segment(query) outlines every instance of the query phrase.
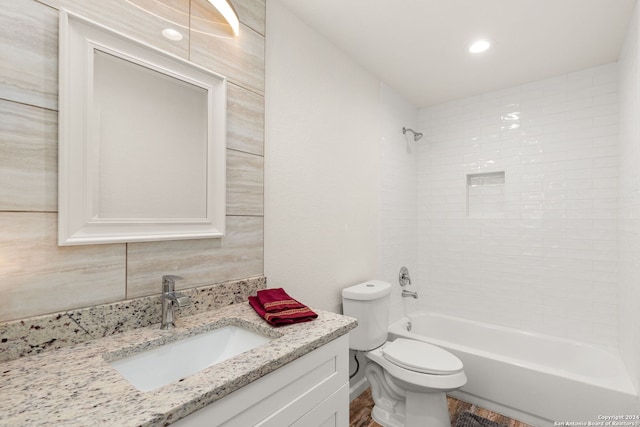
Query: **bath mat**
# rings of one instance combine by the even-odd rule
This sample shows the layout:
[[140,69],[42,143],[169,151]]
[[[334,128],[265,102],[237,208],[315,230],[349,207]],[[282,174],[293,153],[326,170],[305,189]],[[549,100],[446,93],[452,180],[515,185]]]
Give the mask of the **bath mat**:
[[455,427],[506,427],[506,426],[479,416],[472,413],[468,411],[463,411],[458,417],[456,422]]

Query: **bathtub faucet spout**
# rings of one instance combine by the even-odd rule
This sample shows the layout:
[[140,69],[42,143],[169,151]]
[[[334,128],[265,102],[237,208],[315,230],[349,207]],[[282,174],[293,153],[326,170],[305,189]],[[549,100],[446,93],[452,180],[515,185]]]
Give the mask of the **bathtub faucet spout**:
[[418,294],[417,292],[405,290],[403,288],[402,293],[402,297],[411,297],[415,299],[418,299]]

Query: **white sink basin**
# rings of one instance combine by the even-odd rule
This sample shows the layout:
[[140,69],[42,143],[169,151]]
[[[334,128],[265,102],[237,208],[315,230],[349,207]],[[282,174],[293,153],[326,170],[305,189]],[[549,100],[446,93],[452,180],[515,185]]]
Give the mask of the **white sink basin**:
[[122,359],[109,362],[127,381],[137,389],[144,392],[154,390],[170,383],[194,374],[220,362],[269,342],[271,338],[237,326],[226,326],[221,328],[210,331],[151,349]]

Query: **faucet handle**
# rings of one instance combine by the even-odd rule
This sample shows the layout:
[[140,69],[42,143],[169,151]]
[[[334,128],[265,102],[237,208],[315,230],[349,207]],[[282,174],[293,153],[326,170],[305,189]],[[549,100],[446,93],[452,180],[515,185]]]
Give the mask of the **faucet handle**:
[[175,289],[175,283],[177,280],[181,280],[184,278],[183,277],[175,275],[163,275],[162,278],[162,292],[173,292]]
[[190,297],[178,292],[174,292],[175,300],[176,303],[178,307],[183,307],[191,305],[191,299]]
[[404,266],[400,268],[399,277],[399,284],[403,287],[411,284],[411,280],[408,269],[408,268]]

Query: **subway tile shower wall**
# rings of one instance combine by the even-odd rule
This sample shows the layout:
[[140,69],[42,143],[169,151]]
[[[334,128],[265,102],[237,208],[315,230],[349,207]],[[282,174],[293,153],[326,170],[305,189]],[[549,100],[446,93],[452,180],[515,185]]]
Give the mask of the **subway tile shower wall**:
[[[617,262],[618,74],[616,63],[423,109],[419,113],[420,129],[426,135],[419,145],[419,272],[425,309],[471,319],[600,344],[617,345]],[[484,173],[504,173],[503,200],[490,215],[469,215],[469,179]]]

